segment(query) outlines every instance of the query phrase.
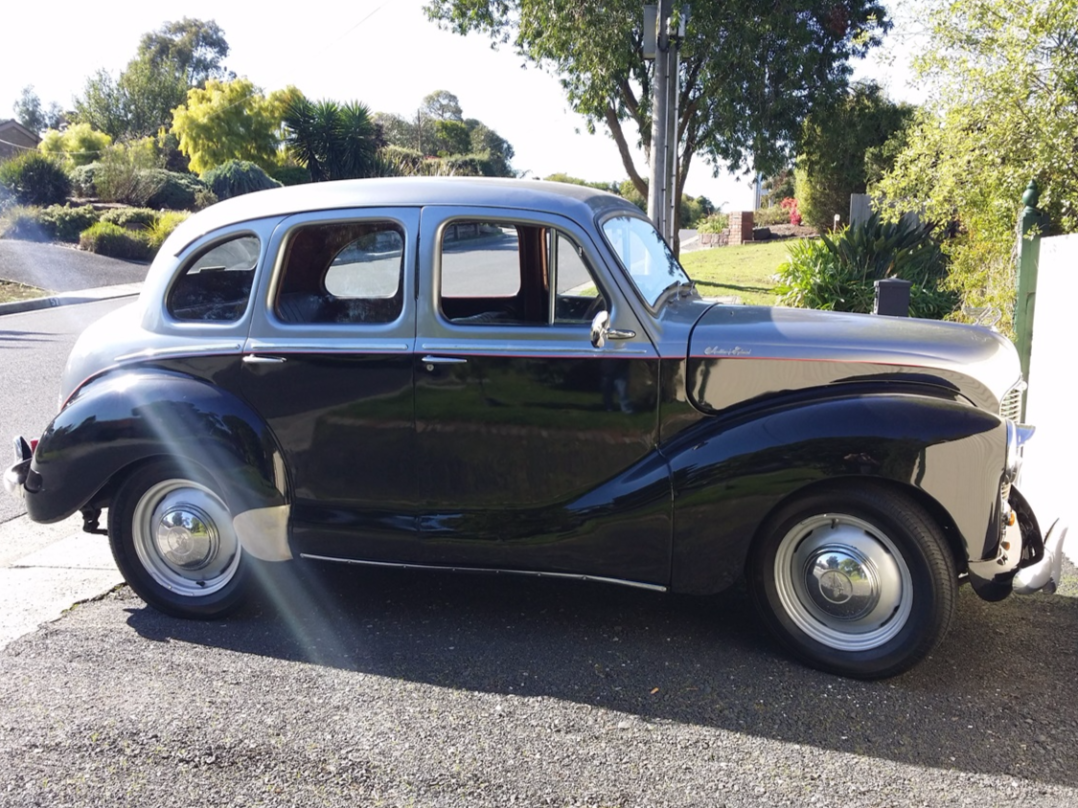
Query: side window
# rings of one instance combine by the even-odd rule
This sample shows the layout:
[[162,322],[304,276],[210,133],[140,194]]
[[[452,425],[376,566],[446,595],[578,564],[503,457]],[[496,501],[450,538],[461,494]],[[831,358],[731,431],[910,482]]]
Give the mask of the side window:
[[168,295],[167,306],[169,313],[178,320],[231,322],[241,319],[247,308],[260,250],[260,241],[255,235],[243,234],[215,244],[202,251],[189,261],[173,285]]
[[582,251],[566,234],[547,226],[491,221],[462,220],[450,223],[443,229],[440,246],[441,292],[439,303],[442,315],[451,322],[466,325],[509,324],[552,325],[586,323],[605,303]]
[[347,324],[393,322],[403,310],[404,233],[397,223],[364,221],[318,224],[298,227],[290,236],[286,248],[275,304],[276,315],[285,323],[308,324],[340,323]]

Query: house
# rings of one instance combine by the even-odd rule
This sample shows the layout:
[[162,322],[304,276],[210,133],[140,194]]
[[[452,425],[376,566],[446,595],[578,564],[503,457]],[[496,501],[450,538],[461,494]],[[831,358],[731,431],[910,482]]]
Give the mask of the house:
[[0,161],[9,159],[28,149],[35,149],[41,140],[37,134],[13,119],[0,121]]

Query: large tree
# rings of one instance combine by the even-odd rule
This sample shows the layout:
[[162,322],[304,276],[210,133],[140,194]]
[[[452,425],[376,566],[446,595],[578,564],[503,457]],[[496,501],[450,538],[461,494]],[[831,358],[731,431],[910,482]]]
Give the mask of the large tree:
[[857,83],[835,104],[819,107],[806,118],[798,151],[797,195],[800,212],[809,224],[819,229],[830,228],[836,213],[847,225],[851,194],[862,194],[867,191],[868,177],[867,156],[871,149],[878,156],[882,147],[910,122],[915,110],[911,105],[893,103],[888,99],[879,86],[873,83]]
[[[718,170],[720,164],[770,173],[786,164],[805,117],[819,101],[832,101],[845,90],[851,70],[849,59],[865,54],[890,26],[883,5],[873,0],[775,0],[765,4],[731,0],[692,1],[686,39],[681,47],[678,135],[680,172],[677,193],[679,197],[694,157],[700,153]],[[555,72],[561,79],[571,105],[593,125],[603,122],[617,144],[625,169],[637,190],[646,197],[645,173],[634,163],[631,145],[637,143],[650,152],[652,63],[643,59],[642,34],[643,7],[639,0],[431,0],[427,8],[429,16],[457,33],[484,32],[497,42],[510,43],[522,56]]]
[[16,118],[21,124],[32,131],[39,133],[47,129],[58,129],[64,119],[63,112],[56,102],[52,102],[46,111],[40,98],[35,91],[33,85],[27,85],[21,92],[20,97],[13,106]]
[[1014,298],[1014,232],[1022,194],[1029,181],[1036,178],[1042,189],[1040,205],[1048,212],[1051,231],[1078,232],[1078,35],[1078,0],[932,0],[922,22],[930,36],[917,64],[929,91],[928,101],[890,175],[879,186],[899,206],[920,207],[929,219],[954,224],[958,235],[944,246],[951,257],[951,281],[970,305],[991,305],[1000,309],[1008,326]]
[[204,85],[208,78],[229,76],[221,62],[229,50],[223,32],[215,23],[186,19],[179,23],[167,23],[159,30],[144,35],[135,56],[117,78],[101,69],[88,80],[83,95],[75,101],[77,119],[109,135],[115,140],[129,140],[156,134],[160,128],[170,128],[172,121],[172,110],[185,102],[190,88]]

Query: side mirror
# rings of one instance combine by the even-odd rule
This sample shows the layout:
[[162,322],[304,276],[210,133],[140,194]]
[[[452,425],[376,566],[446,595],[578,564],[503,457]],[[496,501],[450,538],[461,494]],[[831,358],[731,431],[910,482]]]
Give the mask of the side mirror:
[[590,338],[591,344],[596,348],[600,348],[604,347],[609,328],[610,315],[606,310],[600,310],[594,317],[591,323]]
[[592,345],[596,348],[603,348],[607,339],[618,340],[632,339],[636,336],[636,332],[631,330],[619,330],[610,328],[610,315],[605,309],[596,314],[592,321],[590,337]]

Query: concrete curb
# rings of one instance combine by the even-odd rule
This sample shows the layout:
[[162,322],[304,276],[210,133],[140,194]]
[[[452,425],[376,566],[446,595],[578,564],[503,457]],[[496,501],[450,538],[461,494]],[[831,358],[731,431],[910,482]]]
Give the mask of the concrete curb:
[[109,299],[139,295],[143,283],[131,283],[60,293],[46,297],[4,303],[0,303],[0,316],[68,305],[86,303]]

